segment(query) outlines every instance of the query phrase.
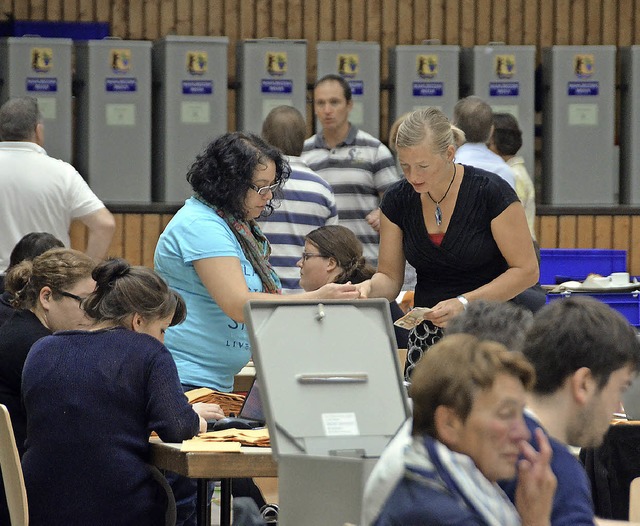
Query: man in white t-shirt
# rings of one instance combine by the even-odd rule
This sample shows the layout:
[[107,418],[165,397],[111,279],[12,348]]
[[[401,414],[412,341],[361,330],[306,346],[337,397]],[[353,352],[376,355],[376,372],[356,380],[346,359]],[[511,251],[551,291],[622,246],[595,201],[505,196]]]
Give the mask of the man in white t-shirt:
[[112,215],[91,190],[80,174],[69,163],[49,157],[44,149],[44,128],[36,99],[31,97],[11,98],[0,109],[0,223],[2,227],[0,238],[0,272],[8,266],[10,253],[17,242],[25,235],[31,232],[47,232],[62,240],[66,247],[70,245],[69,229],[72,221],[76,219],[82,222],[88,229],[86,253],[97,260],[106,256],[115,228],[115,221]]

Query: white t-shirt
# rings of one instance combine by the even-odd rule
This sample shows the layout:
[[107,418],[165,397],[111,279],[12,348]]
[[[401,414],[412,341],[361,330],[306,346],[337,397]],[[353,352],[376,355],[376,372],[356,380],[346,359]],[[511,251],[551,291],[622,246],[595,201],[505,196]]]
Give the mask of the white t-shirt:
[[95,212],[104,207],[103,203],[96,197],[80,174],[68,163],[48,156],[43,148],[32,142],[0,142],[0,223],[1,227],[0,242],[0,271],[5,270],[9,263],[10,254],[17,242],[25,235],[31,232],[48,232],[62,241],[66,246],[70,246],[69,228],[72,220]]

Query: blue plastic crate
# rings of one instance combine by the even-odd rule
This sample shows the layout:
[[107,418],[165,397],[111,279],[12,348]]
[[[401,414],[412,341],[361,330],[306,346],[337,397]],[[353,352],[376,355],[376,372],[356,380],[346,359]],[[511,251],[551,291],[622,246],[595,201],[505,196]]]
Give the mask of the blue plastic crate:
[[590,249],[540,249],[541,260],[540,265],[540,283],[544,285],[551,285],[571,280],[582,281],[591,273],[607,276],[614,272],[627,272],[627,250]]
[[105,22],[74,22],[11,20],[13,21],[0,22],[0,36],[20,37],[27,35],[36,35],[43,38],[70,38],[74,40],[81,40],[102,39],[109,36],[109,23]]
[[587,295],[592,297],[608,305],[613,309],[621,313],[629,322],[633,327],[640,328],[640,292],[635,291],[624,293],[602,293],[596,292],[592,293],[582,292],[567,292],[556,294],[547,294],[546,304],[556,300],[560,300],[572,296],[576,297]]

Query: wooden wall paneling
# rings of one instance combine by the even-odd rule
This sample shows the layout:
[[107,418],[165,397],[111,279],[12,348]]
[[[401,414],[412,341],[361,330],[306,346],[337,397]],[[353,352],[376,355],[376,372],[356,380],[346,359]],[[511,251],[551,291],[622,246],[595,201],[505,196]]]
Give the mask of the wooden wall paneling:
[[628,265],[628,269],[631,274],[635,276],[640,276],[640,245],[638,241],[640,238],[640,216],[631,216],[630,241],[628,249],[628,257],[627,261]]
[[[239,13],[236,6],[236,0],[225,0],[224,7],[224,19],[223,34],[229,38],[228,59],[228,64],[229,80],[233,81],[237,80],[237,63],[236,65],[237,42],[240,38],[240,30]],[[233,112],[235,112],[235,105],[233,108]]]
[[[380,77],[382,82],[387,82],[389,73],[389,48],[395,46],[398,37],[397,30],[397,8],[396,0],[382,0],[382,13],[380,46],[381,56],[381,68]],[[404,25],[402,31],[406,31],[408,25]],[[381,106],[381,115],[384,111],[385,107]]]
[[176,34],[176,5],[175,0],[160,0],[159,33],[159,37]]
[[173,218],[173,214],[162,214],[161,219],[160,233],[162,233],[167,225],[171,220]]
[[[302,29],[302,36],[307,42],[307,83],[311,84],[316,81],[317,71],[317,66],[316,45],[318,40],[319,30],[319,13],[318,0],[306,0],[304,3],[304,13]],[[312,123],[308,119],[307,124],[308,128]]]
[[493,0],[492,8],[491,25],[492,29],[491,36],[491,40],[495,42],[503,42],[507,43],[507,2],[504,0]]
[[539,0],[539,26],[538,39],[537,43],[538,47],[537,51],[539,55],[542,49],[551,45],[554,43],[554,17],[555,13],[554,6],[554,0]]
[[459,11],[460,9],[458,0],[450,0],[444,3],[444,12],[443,12],[445,20],[444,31],[444,38],[442,43],[448,45],[456,45],[460,44],[459,31],[460,16]]
[[431,16],[427,1],[418,1],[414,1],[413,12],[412,19],[413,17],[413,40],[412,44],[416,45],[429,38],[429,23]]
[[558,216],[558,246],[566,248],[576,248],[577,219],[575,215]]
[[437,39],[444,43],[445,43],[446,5],[446,0],[430,0],[427,15],[428,19],[427,34],[424,38],[431,39]]
[[568,45],[572,44],[571,34],[571,30],[569,22],[570,18],[570,7],[571,3],[570,0],[556,0],[553,5],[555,6],[554,15],[554,31],[552,40],[549,45],[553,44],[560,45]]
[[589,248],[593,247],[595,233],[594,218],[593,216],[577,216],[577,223],[576,248]]
[[143,19],[143,32],[144,38],[151,40],[155,40],[159,38],[160,15],[159,0],[145,0],[144,4]]
[[350,12],[351,0],[340,0],[335,3],[335,11],[334,15],[335,25],[335,29],[334,40],[347,40],[351,38],[350,33]]
[[630,17],[634,22],[633,43],[637,43],[640,42],[640,23],[637,22],[640,21],[640,2],[637,0],[635,0],[630,11],[629,12],[631,16]]
[[127,213],[129,214],[124,214],[124,224],[123,233],[124,237],[123,248],[123,257],[133,265],[138,265],[142,264],[142,249],[143,245],[142,214]]
[[195,36],[204,36],[208,35],[207,31],[208,27],[208,3],[201,0],[192,0],[191,22],[190,20],[191,28],[191,34]]
[[472,45],[485,45],[492,40],[491,31],[491,23],[489,23],[491,15],[491,4],[492,0],[478,0],[475,7],[478,18],[482,19],[484,23],[475,23],[475,37]]
[[110,19],[112,30],[116,35],[124,39],[133,39],[132,32],[132,23],[140,23],[137,21],[135,22],[130,18],[128,10],[129,4],[129,0],[111,0],[111,12]]
[[175,17],[175,33],[178,35],[193,35],[192,17],[193,9],[193,0],[181,0],[180,2],[176,2]]
[[305,15],[305,11],[303,7],[303,0],[286,0],[286,18],[284,22],[285,24],[285,34],[287,39],[302,39],[304,33],[303,26],[303,22]]
[[113,238],[112,239],[110,247],[108,251],[108,256],[123,257],[124,251],[124,235],[123,231],[124,227],[124,219],[123,214],[114,214],[114,217],[116,225]]
[[524,1],[522,7],[523,14],[522,15],[522,36],[520,44],[527,45],[533,45],[537,44],[539,24],[539,13],[538,6],[534,2]]
[[506,23],[507,30],[506,41],[511,45],[522,45],[524,34],[523,28],[524,4],[523,0],[509,0],[507,7],[507,25]]
[[153,258],[158,239],[162,230],[162,215],[158,214],[144,214],[142,217],[142,259],[141,264],[148,267],[153,268]]
[[365,9],[366,7],[365,2],[354,0],[351,3],[351,8],[349,18],[350,27],[349,32],[350,38],[357,41],[366,41],[366,24]]
[[63,1],[63,20],[75,21],[77,18],[77,4],[75,0],[71,1]]
[[[58,21],[63,20],[63,0],[49,0],[46,4],[46,14],[45,19],[49,21]],[[25,9],[28,9],[28,3],[24,1],[17,1],[18,6],[22,5],[22,10],[18,7],[12,11],[16,20],[28,18],[25,15]]]
[[87,21],[91,22],[95,20],[95,7],[94,0],[78,0],[78,21],[86,22]]
[[558,248],[558,225],[557,216],[544,216],[540,218],[540,223],[538,239],[540,247],[545,248]]
[[569,14],[569,25],[571,33],[570,42],[573,45],[584,45],[586,36],[585,23],[586,19],[585,6],[585,0],[571,2]]
[[[278,38],[288,38],[288,31],[287,27],[290,20],[291,21],[288,11],[288,4],[287,0],[273,0],[273,7],[271,15],[271,31],[273,35]],[[299,19],[296,23],[300,23]]]
[[414,33],[414,24],[410,22],[416,18],[414,12],[415,7],[413,0],[397,0],[397,35],[395,41],[391,47],[395,47],[397,45],[410,45],[416,43],[416,37]]
[[331,41],[335,40],[335,11],[334,7],[335,3],[333,0],[319,0],[318,7],[319,8],[318,15],[318,41]]
[[602,16],[600,24],[602,30],[602,36],[598,44],[604,45],[615,46],[618,39],[618,28],[616,23],[618,19],[618,2],[614,2],[603,0],[602,5]]
[[[94,20],[100,22],[110,22],[109,18],[110,12],[110,6],[109,2],[99,1],[101,0],[95,0],[94,7],[95,12],[95,16]],[[152,0],[146,3],[156,3],[160,0]],[[110,26],[110,35],[115,36],[113,32]],[[155,30],[157,31],[159,26],[158,24],[155,24]],[[149,37],[145,35],[145,38],[149,38]]]
[[256,38],[255,25],[255,5],[254,0],[238,0],[239,8],[239,39],[249,39]]
[[381,22],[382,10],[381,11],[382,4],[382,0],[368,0],[366,3],[366,41],[380,41],[381,37],[381,30],[382,26]]
[[82,251],[86,250],[87,240],[87,230],[84,224],[77,220],[73,220],[71,224],[69,233],[70,237],[70,244],[71,248]]
[[586,5],[585,44],[590,45],[597,45],[603,43],[602,36],[603,38],[603,28],[602,5],[602,0],[588,0]]
[[460,33],[458,43],[462,48],[471,47],[476,43],[476,30],[477,24],[476,5],[474,0],[462,0],[460,4]]
[[[211,2],[205,0],[201,0],[201,3],[207,6],[205,35],[214,36],[229,36],[224,32],[225,12],[225,5],[224,0],[218,0]],[[231,74],[235,73],[233,69],[229,69],[229,73]]]
[[31,0],[30,4],[29,15],[28,15],[31,20],[46,20],[46,0]]
[[633,242],[630,236],[631,228],[631,217],[626,215],[621,215],[617,216],[613,216],[612,235],[612,249],[622,249],[626,250]]
[[612,233],[613,223],[612,216],[595,216],[595,230],[594,244],[593,248],[599,248],[608,249],[612,248]]
[[272,23],[272,15],[275,15],[275,11],[276,7],[275,2],[271,5],[270,0],[255,0],[254,8],[255,16],[255,30],[254,30],[256,38],[276,37],[283,38],[279,35],[275,34]]

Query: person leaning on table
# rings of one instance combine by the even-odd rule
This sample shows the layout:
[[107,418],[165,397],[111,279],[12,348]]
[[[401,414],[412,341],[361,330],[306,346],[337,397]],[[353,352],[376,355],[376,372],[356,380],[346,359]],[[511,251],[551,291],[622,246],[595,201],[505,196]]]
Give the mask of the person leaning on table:
[[180,442],[206,430],[206,423],[190,406],[182,391],[173,359],[160,340],[167,328],[183,319],[185,313],[183,300],[154,272],[146,267],[133,267],[120,258],[98,264],[92,275],[96,283],[95,291],[82,300],[82,306],[93,323],[87,330],[57,332],[38,341],[32,348],[24,367],[22,390],[27,416],[27,437],[23,468],[29,503],[30,524],[34,525],[61,526],[65,525],[128,524],[139,526],[164,524],[169,495],[150,466],[150,434],[153,430],[165,442]]
[[507,301],[537,282],[539,271],[523,208],[512,187],[496,174],[454,162],[455,147],[461,140],[461,131],[454,127],[439,109],[428,107],[411,112],[400,125],[394,140],[405,178],[387,189],[381,204],[380,248],[378,270],[373,277],[357,286],[363,297],[385,297],[390,300],[395,299],[403,284],[405,259],[417,270],[415,306],[432,308],[423,322],[410,332],[405,375],[408,380],[415,365],[427,349],[442,337],[442,328],[470,302],[479,299]]

